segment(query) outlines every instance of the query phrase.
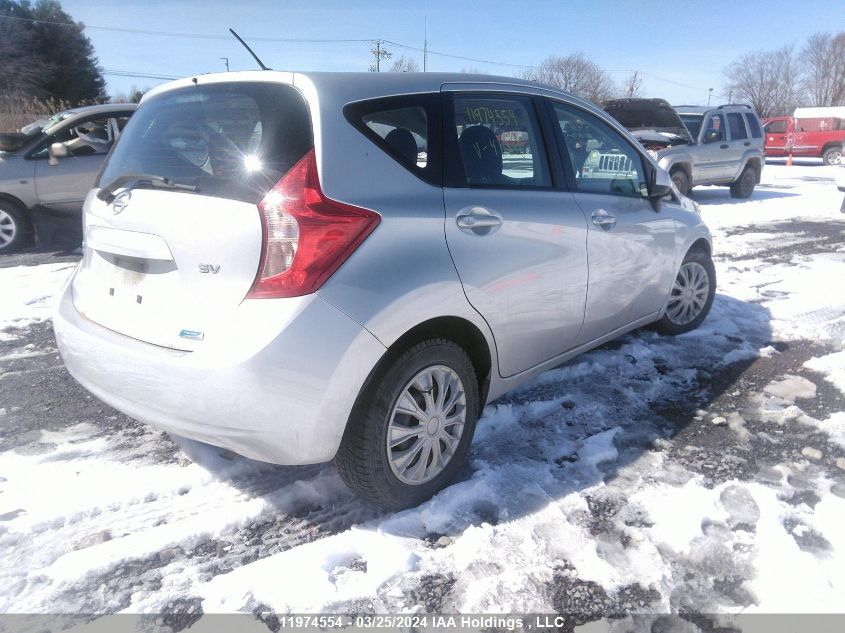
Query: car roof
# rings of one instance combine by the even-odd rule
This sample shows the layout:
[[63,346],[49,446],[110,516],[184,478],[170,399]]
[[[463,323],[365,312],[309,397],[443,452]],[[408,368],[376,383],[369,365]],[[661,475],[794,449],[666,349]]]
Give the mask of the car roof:
[[138,108],[138,104],[132,103],[117,103],[113,104],[105,104],[77,107],[59,114],[64,114],[68,115],[61,120],[44,130],[46,132],[51,129],[65,126],[71,124],[80,119],[91,115],[133,111]]
[[703,106],[695,106],[679,105],[672,107],[680,114],[704,114],[714,108]]
[[521,78],[480,74],[429,72],[397,73],[391,72],[303,72],[269,71],[244,71],[213,73],[188,77],[156,86],[145,94],[141,103],[163,92],[193,85],[246,81],[263,81],[285,83],[303,89],[312,88],[323,97],[329,95],[333,101],[346,103],[376,97],[438,91],[446,84],[470,84],[482,87],[486,84],[492,84],[554,93],[588,105],[592,110],[596,107],[582,99],[553,87]]
[[714,106],[702,106],[680,105],[672,106],[678,114],[704,114],[713,111],[733,111],[738,110],[742,112],[754,112],[750,105],[734,103]]
[[66,111],[71,116],[75,116],[114,112],[121,111],[134,111],[139,105],[135,103],[112,103],[108,104],[102,104],[86,106],[76,107]]

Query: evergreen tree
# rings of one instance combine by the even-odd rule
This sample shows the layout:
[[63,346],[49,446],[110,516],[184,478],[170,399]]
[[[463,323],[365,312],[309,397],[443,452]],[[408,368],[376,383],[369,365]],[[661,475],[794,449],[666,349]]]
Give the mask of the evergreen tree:
[[0,0],[0,60],[0,95],[12,94],[43,99],[55,99],[73,104],[103,100],[105,96],[105,82],[91,42],[83,32],[84,24],[75,21],[62,9],[58,0],[39,0],[33,3],[28,0]]

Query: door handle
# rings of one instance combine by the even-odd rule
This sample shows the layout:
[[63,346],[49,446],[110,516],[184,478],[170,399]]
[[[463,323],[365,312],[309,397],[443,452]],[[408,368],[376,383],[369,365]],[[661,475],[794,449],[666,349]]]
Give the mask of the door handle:
[[592,215],[592,223],[595,225],[605,227],[611,227],[616,224],[617,221],[615,217],[606,212],[602,211],[601,212],[597,212]]
[[502,216],[490,210],[483,207],[476,206],[466,208],[459,211],[456,217],[456,225],[463,230],[468,230],[482,234],[487,234],[489,230],[499,227],[503,222]]
[[728,144],[723,144],[719,146],[721,147],[719,148],[723,149],[727,149],[729,147]]

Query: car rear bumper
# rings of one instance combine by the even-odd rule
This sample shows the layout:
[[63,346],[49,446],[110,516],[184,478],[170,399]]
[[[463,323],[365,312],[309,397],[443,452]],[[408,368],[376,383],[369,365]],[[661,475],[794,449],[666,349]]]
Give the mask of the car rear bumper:
[[176,351],[137,341],[91,322],[76,310],[69,285],[63,292],[53,319],[59,349],[70,374],[93,395],[133,418],[171,433],[226,448],[251,458],[281,464],[304,464],[328,461],[336,454],[351,408],[367,376],[383,354],[386,348],[370,333],[317,295],[292,299],[245,301],[239,308],[235,326],[223,340],[208,341],[208,346],[193,352]]

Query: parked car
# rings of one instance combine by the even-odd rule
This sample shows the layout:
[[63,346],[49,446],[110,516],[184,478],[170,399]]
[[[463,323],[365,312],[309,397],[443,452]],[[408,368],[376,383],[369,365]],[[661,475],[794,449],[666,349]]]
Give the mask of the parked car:
[[759,183],[764,162],[761,125],[756,115],[747,105],[724,105],[713,107],[681,106],[673,109],[664,99],[648,99],[632,98],[611,100],[604,103],[605,110],[631,131],[657,160],[659,165],[669,172],[677,188],[683,193],[689,195],[693,187],[699,185],[729,185],[732,198],[746,198],[752,195],[755,185]]
[[772,157],[785,157],[785,156],[822,158],[826,165],[837,165],[842,163],[842,152],[845,145],[845,107],[836,107],[820,108],[797,108],[793,117],[772,117],[764,120],[765,139],[765,155]]
[[[289,73],[266,71],[204,75],[163,85],[147,92],[85,203],[85,248],[82,261],[59,300],[54,325],[59,348],[70,373],[95,396],[142,422],[279,465],[335,461],[344,480],[364,497],[391,509],[415,505],[446,486],[463,464],[483,405],[549,368],[635,328],[651,324],[669,335],[691,331],[707,316],[716,290],[710,234],[692,201],[678,193],[667,174],[624,129],[598,109],[570,95],[515,78],[429,73]],[[498,126],[525,132],[528,144],[521,154],[502,154]]]
[[34,230],[36,240],[43,244],[80,245],[82,232],[81,215],[84,198],[93,185],[109,150],[137,106],[133,104],[111,104],[84,107],[60,113],[24,127],[19,134],[5,136],[4,149],[0,149],[0,253],[11,252],[24,244]]

